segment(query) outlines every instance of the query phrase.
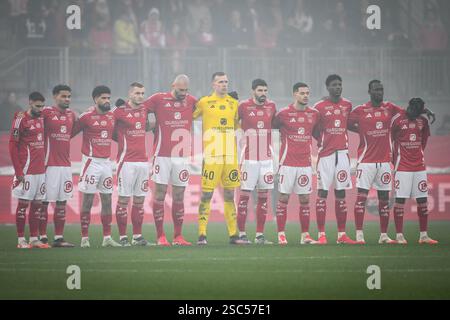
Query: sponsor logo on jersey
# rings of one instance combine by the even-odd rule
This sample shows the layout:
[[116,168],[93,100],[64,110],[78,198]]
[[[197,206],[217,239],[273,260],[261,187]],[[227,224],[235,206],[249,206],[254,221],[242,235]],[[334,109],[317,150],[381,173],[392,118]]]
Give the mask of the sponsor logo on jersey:
[[171,106],[170,102],[169,102],[165,104],[165,107],[171,107]]
[[298,183],[299,186],[304,187],[308,185],[309,181],[309,177],[306,175],[301,175],[298,179],[297,183]]
[[405,125],[403,125],[401,129],[404,130],[409,128]]
[[424,192],[428,191],[427,185],[427,181],[425,180],[423,180],[418,183],[418,187],[419,191]]
[[132,117],[131,113],[128,113],[127,118],[132,118]]
[[94,126],[99,126],[99,125],[98,121],[95,121],[93,125]]
[[333,114],[329,111],[328,111],[324,114],[327,116],[331,115]]
[[54,120],[59,120],[57,116],[56,115],[51,119]]
[[295,123],[296,121],[296,119],[295,118],[291,118],[290,123]]
[[249,116],[254,117],[255,115],[254,111],[253,113],[252,111],[249,115]]
[[34,130],[35,128],[35,126],[33,125],[31,125],[30,130]]
[[366,117],[367,118],[372,118],[372,116],[369,112]]
[[238,172],[236,169],[233,169],[229,174],[229,179],[233,182],[234,182],[238,181],[239,177]]

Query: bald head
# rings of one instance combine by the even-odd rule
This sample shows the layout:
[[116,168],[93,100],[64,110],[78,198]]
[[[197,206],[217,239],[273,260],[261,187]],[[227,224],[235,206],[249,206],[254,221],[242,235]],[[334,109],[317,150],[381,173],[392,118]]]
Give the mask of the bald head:
[[189,78],[187,75],[181,74],[176,76],[172,84],[172,95],[178,100],[184,100],[186,96],[189,89]]

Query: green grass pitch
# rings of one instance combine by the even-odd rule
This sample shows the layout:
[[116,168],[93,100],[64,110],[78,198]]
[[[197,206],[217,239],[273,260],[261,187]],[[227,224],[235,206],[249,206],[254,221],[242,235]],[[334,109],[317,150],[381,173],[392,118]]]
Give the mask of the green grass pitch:
[[[157,247],[101,248],[101,226],[90,226],[91,246],[88,250],[79,248],[79,225],[66,225],[66,239],[75,243],[78,247],[73,249],[25,250],[16,249],[15,226],[0,226],[0,299],[450,299],[450,222],[432,222],[429,227],[431,236],[441,242],[436,246],[418,245],[418,227],[416,222],[405,223],[405,234],[410,243],[406,246],[394,245],[378,245],[378,223],[366,223],[365,233],[368,244],[364,246],[344,246],[334,244],[337,229],[330,224],[327,233],[330,244],[325,246],[299,246],[299,225],[294,223],[288,224],[287,229],[288,246],[229,246],[224,223],[210,223],[208,230],[208,246],[161,248]],[[68,290],[66,269],[70,264],[81,267],[81,290]],[[381,290],[369,290],[366,285],[369,275],[365,272],[370,264],[381,267]],[[187,224],[184,228],[185,237],[191,241],[196,241],[196,224]],[[267,223],[266,238],[275,241],[275,223]],[[154,240],[154,225],[144,225],[144,232],[147,239]],[[252,240],[254,235],[254,224],[248,224],[248,230]],[[172,226],[167,223],[166,229],[170,240]],[[316,231],[314,226],[311,233],[316,237]],[[353,238],[354,234],[352,229],[348,232]],[[394,234],[392,224],[390,234]]]

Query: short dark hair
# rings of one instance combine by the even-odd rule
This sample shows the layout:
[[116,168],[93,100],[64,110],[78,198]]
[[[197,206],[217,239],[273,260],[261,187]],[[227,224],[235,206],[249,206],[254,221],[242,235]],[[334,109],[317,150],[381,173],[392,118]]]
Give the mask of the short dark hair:
[[57,95],[58,94],[62,91],[67,91],[71,92],[71,88],[68,85],[60,84],[58,85],[57,85],[53,88],[52,93],[53,95]]
[[265,80],[259,78],[252,81],[252,90],[254,90],[259,86],[263,86],[267,87],[267,84]]
[[92,94],[92,98],[94,99],[102,95],[103,94],[111,94],[111,90],[106,86],[102,85],[94,88]]
[[225,72],[219,71],[214,73],[213,72],[212,79],[210,80],[214,81],[217,76],[225,76],[226,74]]
[[136,88],[134,87],[140,88],[144,88],[144,85],[138,82],[134,82],[130,84],[130,88]]
[[425,104],[424,100],[418,97],[410,99],[408,105],[412,107],[423,108],[424,108]]
[[45,100],[44,96],[39,92],[35,91],[37,92],[33,92],[29,94],[29,100],[32,101],[39,101],[44,102]]
[[308,85],[302,82],[297,82],[299,83],[295,83],[293,87],[293,93],[297,92],[299,88],[303,87],[307,87],[308,89]]
[[368,85],[368,89],[370,90],[372,85],[375,83],[381,84],[381,81],[376,79],[372,80],[371,80]]
[[342,82],[342,78],[338,75],[336,74],[332,74],[330,75],[326,78],[326,79],[325,83],[327,87],[328,87],[331,82],[335,80],[338,80]]

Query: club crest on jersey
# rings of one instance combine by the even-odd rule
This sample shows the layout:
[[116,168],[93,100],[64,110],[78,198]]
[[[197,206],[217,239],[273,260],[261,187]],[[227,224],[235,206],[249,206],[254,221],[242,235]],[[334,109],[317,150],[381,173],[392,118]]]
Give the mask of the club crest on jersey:
[[41,128],[41,124],[39,123],[37,123],[36,126],[36,128],[39,128],[37,129]]
[[101,127],[102,126],[106,126],[107,124],[107,122],[103,120],[100,122]]
[[106,130],[102,130],[104,131],[101,131],[101,138],[105,138],[104,139],[108,138],[108,132]]
[[180,120],[181,118],[181,113],[180,112],[176,112],[174,113],[174,117],[176,120]]
[[340,115],[341,111],[339,109],[335,109],[337,110],[334,110],[334,114],[336,115]]
[[375,117],[381,117],[381,112],[375,112]]
[[335,127],[340,127],[341,123],[342,122],[338,119],[336,119],[334,123]]
[[64,116],[62,116],[61,115],[60,120],[65,121],[66,121],[66,117]]
[[413,142],[416,141],[417,137],[416,138],[416,134],[410,134],[409,139],[412,143]]
[[264,127],[264,122],[262,121],[258,121],[257,124],[257,128],[259,129],[263,129]]
[[301,127],[299,128],[298,129],[298,134],[301,135],[305,134],[305,128]]
[[298,122],[303,123],[305,122],[305,119],[303,117],[299,117],[298,120]]
[[180,103],[179,102],[175,102],[174,105],[174,107],[180,107]]
[[383,123],[381,122],[377,122],[376,125],[376,129],[380,130],[381,129],[383,128]]
[[257,114],[257,116],[263,116],[264,114],[264,112],[262,111],[258,111]]
[[415,129],[416,128],[416,124],[414,123],[410,123],[409,126],[410,129]]
[[60,128],[60,132],[64,134],[67,133],[67,127],[64,125],[63,124]]
[[226,106],[224,105],[220,105],[219,108],[221,110],[225,110],[226,108]]

